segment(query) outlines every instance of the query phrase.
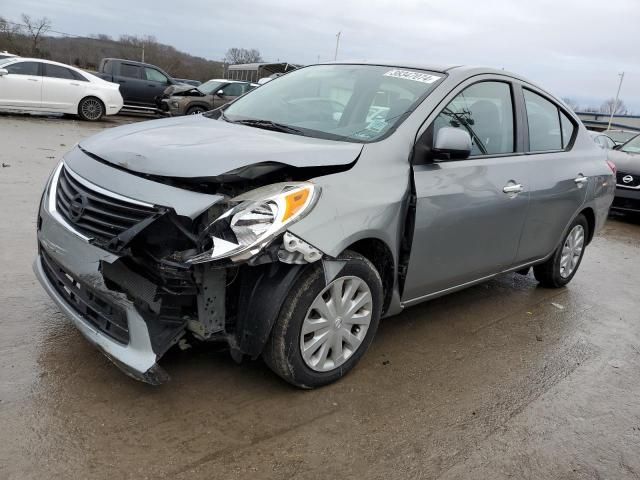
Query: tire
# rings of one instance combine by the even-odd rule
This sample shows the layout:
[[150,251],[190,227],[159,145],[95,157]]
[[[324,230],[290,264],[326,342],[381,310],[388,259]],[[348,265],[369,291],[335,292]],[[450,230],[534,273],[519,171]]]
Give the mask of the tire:
[[[577,271],[579,267],[583,257],[587,239],[589,234],[589,225],[584,215],[580,214],[573,221],[567,231],[562,241],[554,253],[546,262],[534,266],[534,276],[543,287],[550,288],[559,288],[564,286],[569,283]],[[567,254],[568,264],[565,258]]]
[[[346,251],[338,258],[347,262],[332,282],[326,285],[323,267],[320,262],[310,265],[287,296],[263,352],[263,359],[274,372],[288,382],[298,387],[308,389],[322,386],[338,380],[354,367],[369,347],[377,330],[381,313],[383,298],[382,282],[379,274],[371,262],[357,252]],[[346,313],[332,316],[330,307],[318,309],[318,305],[337,305],[329,302],[338,296],[333,292],[341,292],[338,297],[344,300],[339,311]],[[354,308],[351,316],[345,311],[350,305]],[[333,352],[339,349],[343,351],[342,356]],[[329,318],[325,320],[320,310]],[[303,345],[309,347],[303,351]],[[303,336],[303,325],[306,331]],[[367,291],[370,296],[367,300]]]
[[188,108],[186,112],[186,115],[196,115],[204,112],[207,111],[204,107],[200,106],[193,106],[189,108]]
[[105,109],[104,105],[101,100],[95,97],[86,97],[79,102],[78,109],[78,115],[82,120],[89,121],[99,121],[103,117],[105,113]]

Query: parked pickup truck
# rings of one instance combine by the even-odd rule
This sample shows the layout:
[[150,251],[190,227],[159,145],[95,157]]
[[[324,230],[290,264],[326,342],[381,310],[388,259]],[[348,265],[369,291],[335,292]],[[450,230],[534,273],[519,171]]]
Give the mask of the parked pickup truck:
[[140,110],[157,110],[156,97],[160,96],[169,85],[183,85],[157,66],[140,62],[111,58],[105,58],[100,63],[99,70],[96,75],[108,81],[120,84],[120,91],[124,101],[124,108]]

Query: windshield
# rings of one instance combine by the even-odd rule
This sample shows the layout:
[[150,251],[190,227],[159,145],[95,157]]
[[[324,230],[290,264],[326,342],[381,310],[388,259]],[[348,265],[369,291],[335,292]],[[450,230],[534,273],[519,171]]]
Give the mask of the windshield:
[[621,147],[620,146],[620,150],[629,153],[640,153],[640,135],[637,135],[637,136],[630,140]]
[[406,118],[406,114],[414,109],[420,101],[434,89],[443,74],[384,66],[362,65],[317,65],[299,69],[265,84],[231,104],[224,112],[224,119],[231,122],[253,120],[267,121],[297,129],[298,134],[315,137],[362,142],[375,141],[390,132]]
[[10,62],[16,58],[14,57],[10,57],[8,58],[0,59],[0,66],[1,66],[5,64]]
[[224,82],[222,82],[214,80],[210,80],[198,86],[197,89],[201,91],[203,93],[207,95],[209,95],[213,93],[218,91],[220,88],[220,86],[224,84]]

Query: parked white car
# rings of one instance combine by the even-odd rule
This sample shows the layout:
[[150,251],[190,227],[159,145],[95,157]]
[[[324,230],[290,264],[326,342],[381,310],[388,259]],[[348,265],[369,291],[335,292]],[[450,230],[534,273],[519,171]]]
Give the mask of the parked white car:
[[96,121],[107,115],[116,115],[123,106],[123,99],[120,93],[118,84],[108,82],[82,70],[68,65],[46,60],[30,58],[15,57],[0,60],[0,109],[35,112],[50,112],[74,114],[85,120]]

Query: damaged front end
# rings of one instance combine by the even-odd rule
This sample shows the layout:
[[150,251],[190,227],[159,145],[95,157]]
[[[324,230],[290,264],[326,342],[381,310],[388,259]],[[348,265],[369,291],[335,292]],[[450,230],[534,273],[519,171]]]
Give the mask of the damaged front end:
[[224,185],[206,186],[217,191],[220,199],[195,218],[177,214],[172,206],[139,201],[107,191],[78,175],[62,162],[53,174],[44,196],[38,221],[39,255],[35,266],[36,274],[45,288],[86,337],[103,351],[117,366],[136,379],[157,385],[169,378],[156,362],[171,346],[193,340],[227,342],[236,361],[246,355],[255,358],[260,354],[288,290],[305,264],[322,259],[323,253],[287,230],[290,225],[309,213],[319,198],[320,188],[309,181],[285,181],[259,186],[264,179]]

